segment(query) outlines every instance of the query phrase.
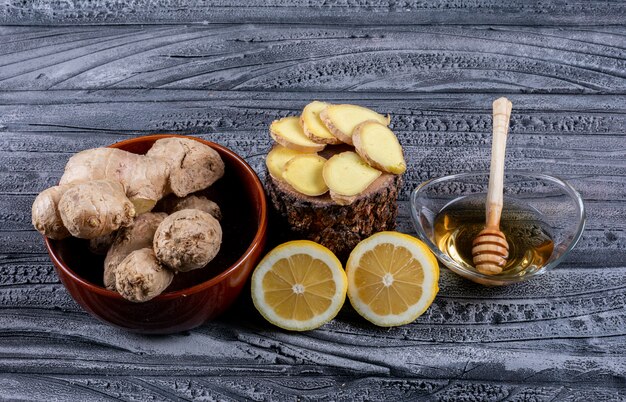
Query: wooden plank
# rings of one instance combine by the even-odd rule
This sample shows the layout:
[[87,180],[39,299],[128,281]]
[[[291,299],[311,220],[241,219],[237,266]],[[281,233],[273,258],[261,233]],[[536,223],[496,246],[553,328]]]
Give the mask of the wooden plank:
[[[302,334],[286,333],[273,329],[248,305],[231,310],[232,315],[201,327],[189,333],[162,337],[148,337],[129,334],[96,321],[85,314],[66,309],[40,310],[27,306],[17,309],[3,309],[4,323],[3,342],[0,348],[0,371],[11,369],[14,373],[79,375],[92,376],[114,372],[118,375],[205,376],[270,377],[305,374],[331,376],[342,375],[420,377],[444,380],[452,378],[490,382],[517,382],[522,377],[532,384],[561,384],[573,382],[592,384],[609,384],[624,373],[624,312],[607,311],[560,318],[535,318],[520,322],[505,322],[510,315],[524,316],[528,311],[502,301],[501,321],[471,313],[463,314],[463,304],[450,309],[452,316],[464,320],[463,324],[442,324],[427,316],[410,325],[389,330],[373,328],[346,307],[336,320],[317,330]],[[38,342],[30,348],[23,348],[25,338]],[[479,322],[470,324],[476,316]]]
[[58,375],[38,376],[10,374],[0,377],[9,397],[25,397],[29,399],[40,399],[51,393],[69,398],[76,397],[92,400],[135,400],[137,395],[158,400],[185,401],[189,400],[206,401],[238,401],[242,400],[263,401],[269,399],[289,401],[304,401],[326,399],[341,401],[398,400],[458,400],[462,398],[473,400],[495,400],[504,398],[508,401],[532,401],[547,402],[557,397],[563,400],[617,400],[624,397],[624,392],[618,388],[609,386],[604,387],[592,386],[580,382],[559,386],[544,384],[531,385],[520,382],[486,385],[482,382],[459,380],[444,381],[425,378],[371,377],[366,378],[310,376],[269,378],[260,376],[248,379],[230,376],[189,378],[179,377],[155,377],[136,376],[132,378],[116,376],[86,376]]
[[[539,382],[557,384],[569,381],[564,376],[577,377],[580,382],[601,383],[624,373],[624,312],[607,311],[560,318],[535,318],[517,322],[506,318],[518,310],[515,304],[501,301],[493,315],[502,317],[501,321],[490,316],[485,319],[471,309],[467,316],[480,318],[474,324],[459,311],[454,314],[465,322],[447,325],[425,317],[412,324],[391,330],[373,328],[348,307],[332,322],[317,330],[303,334],[285,333],[272,328],[247,306],[230,310],[233,315],[205,325],[189,333],[162,337],[148,337],[129,334],[101,323],[83,313],[62,307],[43,310],[25,306],[19,309],[2,309],[5,321],[0,350],[0,370],[21,373],[92,375],[97,374],[199,376],[297,375],[306,371],[320,375],[400,375],[407,378],[424,376],[438,379],[461,378],[477,380],[517,381],[521,373]],[[468,362],[486,366],[478,372],[465,372]],[[31,341],[32,348],[23,348],[25,338]],[[523,317],[525,309],[519,309],[518,315]]]
[[490,92],[515,93],[598,93],[624,94],[626,89],[624,29],[582,31],[578,28],[552,28],[530,29],[522,27],[443,26],[361,27],[331,27],[280,25],[253,25],[245,26],[220,25],[216,26],[170,26],[142,27],[109,26],[94,30],[86,27],[82,29],[52,28],[47,36],[42,36],[36,27],[18,34],[19,40],[0,41],[0,90],[43,89],[162,88],[261,91],[323,91],[425,93],[457,92],[462,93]]
[[483,382],[460,380],[442,381],[425,378],[371,377],[366,378],[310,376],[292,377],[257,377],[249,379],[228,376],[188,378],[180,377],[158,377],[82,376],[60,375],[39,376],[10,374],[1,377],[9,397],[24,396],[28,399],[37,400],[51,394],[64,398],[81,397],[90,400],[135,400],[138,395],[158,400],[179,401],[195,400],[202,401],[238,401],[242,400],[263,401],[269,399],[292,401],[328,399],[344,401],[397,400],[458,400],[464,398],[475,400],[496,400],[504,398],[508,401],[550,401],[557,397],[561,400],[621,400],[624,396],[624,391],[614,386],[592,386],[582,383],[573,383],[565,385],[535,384],[531,385],[518,382],[487,385]]
[[[609,269],[605,267],[580,270],[563,267],[548,274],[540,281],[534,281],[518,286],[485,290],[467,283],[448,270],[443,270],[440,284],[442,291],[427,314],[416,321],[415,325],[386,331],[385,339],[379,342],[390,342],[390,346],[401,345],[403,339],[429,343],[446,342],[446,336],[453,335],[448,340],[463,343],[478,343],[489,325],[500,325],[500,331],[490,334],[485,340],[519,343],[531,339],[528,349],[540,349],[548,347],[541,342],[541,330],[545,332],[545,340],[591,338],[601,333],[621,335],[623,331],[619,326],[624,317],[623,303],[626,298],[626,285],[623,278],[626,267]],[[57,315],[53,310],[63,309],[68,321],[89,320],[79,307],[72,302],[69,296],[57,282],[52,271],[43,266],[37,274],[25,271],[22,264],[2,263],[7,269],[7,283],[0,284],[0,306],[9,326],[10,322],[23,324],[23,320],[15,318],[19,308],[38,310],[51,310],[48,314]],[[354,343],[366,345],[371,340],[365,340],[377,331],[371,326],[363,328],[361,319],[347,305],[337,323],[324,328],[333,332],[341,343],[348,341],[343,337],[352,338]],[[247,318],[259,317],[252,307],[249,295],[243,294],[241,304]],[[462,339],[455,339],[463,325],[477,325],[464,331]],[[581,327],[579,317],[588,315],[594,318]],[[573,279],[588,286],[583,289],[575,286]],[[543,321],[550,321],[551,328],[541,328]],[[356,325],[351,331],[342,332],[338,329]],[[69,322],[66,330],[59,327],[59,331],[74,330]],[[270,328],[259,321],[258,328]],[[611,316],[613,320],[599,320]],[[363,340],[356,339],[360,335],[364,336]]]
[[[403,197],[421,181],[451,173],[485,170],[488,162],[490,134],[490,103],[495,94],[467,95],[440,94],[435,97],[405,94],[393,97],[373,94],[301,93],[237,93],[167,90],[153,92],[130,90],[106,90],[91,94],[83,91],[52,91],[43,95],[37,92],[5,92],[0,94],[0,150],[4,168],[0,169],[0,191],[7,193],[33,193],[56,182],[70,153],[89,147],[101,146],[138,134],[161,132],[184,132],[218,142],[238,150],[261,173],[263,162],[262,156],[272,143],[266,133],[271,120],[295,113],[311,99],[320,98],[335,102],[349,101],[363,104],[393,115],[392,124],[406,148],[410,167]],[[587,199],[594,200],[620,200],[625,194],[624,184],[626,140],[620,133],[626,123],[625,100],[623,96],[588,96],[516,95],[511,97],[516,106],[512,119],[507,158],[507,169],[545,171],[572,179]]]
[[[440,94],[436,96],[400,94],[396,96],[380,97],[376,94],[356,94],[308,92],[265,94],[257,92],[232,94],[219,92],[164,90],[155,92],[135,90],[101,91],[91,93],[80,91],[52,91],[43,93],[26,91],[0,92],[0,132],[26,132],[70,136],[78,140],[82,133],[89,132],[105,135],[118,134],[132,135],[155,132],[180,132],[211,135],[215,137],[227,132],[233,137],[262,141],[272,120],[287,115],[297,114],[310,99],[323,99],[333,102],[352,102],[372,107],[383,113],[392,113],[394,130],[404,134],[410,145],[434,144],[443,147],[450,145],[472,145],[488,148],[491,100],[499,94],[464,95],[460,94]],[[587,148],[588,144],[568,141],[570,135],[582,135],[606,144],[613,140],[620,151],[623,143],[621,133],[626,121],[625,96],[511,95],[514,106],[511,124],[511,142],[517,135],[527,135],[526,140],[532,140],[535,147],[546,147],[556,140],[555,147],[564,146],[579,150]],[[3,140],[3,146],[15,146]]]
[[0,256],[0,265],[2,272],[0,276],[0,287],[18,285],[29,285],[52,284],[60,283],[56,275],[53,267],[47,254],[40,253],[33,255],[12,256],[4,255]]
[[62,1],[58,0],[45,2],[9,0],[0,10],[0,24],[16,25],[23,24],[30,25],[129,24],[248,23],[266,22],[299,24],[304,22],[328,25],[341,24],[367,24],[378,25],[413,24],[489,24],[541,25],[545,24],[599,26],[623,23],[626,10],[620,2],[593,0],[588,1],[580,0],[564,2],[531,2],[520,0],[504,2],[493,0],[479,0],[470,2],[458,0],[443,3],[435,0],[420,1],[364,0],[351,1],[347,0],[320,1],[288,0],[284,1],[242,0],[233,1],[219,0],[186,1],[144,0],[125,1],[85,0]]

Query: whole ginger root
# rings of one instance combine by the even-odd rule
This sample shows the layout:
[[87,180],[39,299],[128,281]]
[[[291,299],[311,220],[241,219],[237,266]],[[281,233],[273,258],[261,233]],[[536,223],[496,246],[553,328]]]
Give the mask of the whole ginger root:
[[[225,166],[219,154],[212,148],[195,140],[183,138],[167,138],[156,141],[147,155],[139,155],[114,148],[96,148],[83,151],[71,157],[67,164],[59,185],[43,191],[36,198],[32,207],[32,223],[39,232],[53,239],[61,239],[71,236],[90,240],[89,249],[97,254],[106,252],[104,278],[105,287],[116,291],[128,300],[139,302],[150,300],[168,288],[175,273],[203,267],[218,254],[222,238],[221,227],[217,219],[222,218],[219,206],[205,197],[189,194],[205,189],[223,176]],[[183,199],[172,197],[162,203],[173,217],[165,227],[166,213],[149,213],[161,199],[172,193]],[[162,235],[157,242],[155,233],[162,227]]]
[[[88,221],[78,219],[74,222],[71,230],[65,225],[59,205],[65,193],[76,186],[98,180],[109,180],[119,182],[122,186],[126,196],[133,204],[135,213],[140,214],[152,210],[156,203],[167,194],[174,192],[179,196],[185,196],[192,192],[205,189],[222,176],[224,172],[224,164],[218,153],[210,147],[195,140],[183,138],[165,138],[155,142],[152,149],[147,153],[154,155],[140,155],[115,148],[93,148],[78,153],[71,157],[67,164],[59,185],[43,191],[34,201],[32,209],[32,224],[39,232],[52,239],[62,239],[79,232],[85,238],[100,237],[87,227],[83,229],[81,225],[89,225]],[[77,197],[74,190],[72,196]],[[105,231],[102,235],[110,233]]]
[[37,195],[33,203],[31,214],[33,226],[42,234],[51,239],[59,240],[71,236],[70,232],[65,228],[58,209],[58,204],[63,194],[72,186],[66,185],[61,185],[48,188]]
[[157,140],[152,147],[146,154],[147,157],[160,159],[166,161],[170,167],[168,192],[172,192],[179,197],[183,197],[193,193],[207,188],[223,176],[225,167],[220,155],[212,148],[200,142],[188,138],[171,137]]
[[173,279],[174,273],[164,267],[157,259],[152,248],[143,248],[132,252],[122,260],[115,271],[115,288],[124,298],[133,302],[144,302],[150,300],[163,292],[171,283]]
[[145,213],[138,216],[132,224],[119,230],[107,253],[104,262],[104,275],[103,279],[105,287],[111,290],[115,290],[115,273],[122,260],[135,250],[152,247],[154,235],[158,226],[165,218],[168,215],[164,213]]
[[61,198],[58,204],[58,208],[63,224],[72,236],[87,239],[91,239],[108,234],[124,226],[128,226],[132,222],[135,215],[134,206],[126,196],[122,184],[116,181],[104,180],[98,180],[90,182],[77,184],[66,191]]
[[169,176],[169,166],[160,160],[114,148],[95,148],[82,151],[72,156],[66,165],[64,173],[60,180],[60,185],[106,179],[120,182],[124,187],[127,197],[133,202],[138,214],[149,211],[153,208],[157,201],[165,195]]
[[222,230],[218,221],[209,213],[193,209],[185,209],[169,215],[158,227],[154,237],[153,248],[158,259],[174,271],[183,272],[204,267],[216,256],[220,249],[222,238]]

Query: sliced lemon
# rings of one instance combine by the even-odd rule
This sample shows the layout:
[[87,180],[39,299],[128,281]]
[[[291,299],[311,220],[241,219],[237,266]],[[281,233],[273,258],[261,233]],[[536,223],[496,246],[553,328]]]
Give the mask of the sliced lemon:
[[278,246],[268,253],[256,268],[252,276],[251,292],[254,305],[264,318],[278,327],[289,330],[302,331],[318,328],[335,317],[345,302],[347,287],[346,275],[339,260],[328,248],[311,241],[299,240],[288,242]]
[[425,244],[414,237],[397,232],[380,232],[360,242],[351,253],[347,263],[346,270],[348,281],[348,296],[352,305],[361,316],[378,326],[390,327],[410,323],[425,312],[432,302],[438,291],[439,267],[435,257]]

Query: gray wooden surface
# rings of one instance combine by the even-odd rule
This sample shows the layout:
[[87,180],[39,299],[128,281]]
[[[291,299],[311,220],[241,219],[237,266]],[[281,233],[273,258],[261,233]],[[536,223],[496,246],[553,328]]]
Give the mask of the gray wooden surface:
[[[470,1],[271,1],[72,1],[0,1],[0,168],[0,398],[11,400],[208,400],[273,399],[499,401],[597,401],[626,399],[626,30],[626,4],[615,1],[570,1],[538,2],[478,0]],[[407,205],[408,194],[420,181],[450,173],[486,169],[489,155],[491,101],[505,93],[514,103],[506,167],[551,173],[567,178],[583,194],[588,210],[588,226],[578,246],[558,269],[539,279],[506,288],[486,288],[466,282],[443,268],[440,293],[431,308],[412,325],[382,330],[362,320],[347,304],[337,319],[318,330],[300,334],[283,332],[262,321],[244,294],[230,314],[187,333],[157,337],[133,335],[102,324],[80,309],[61,286],[37,234],[30,226],[30,205],[36,193],[57,181],[71,153],[147,133],[189,133],[227,145],[241,154],[260,172],[268,145],[267,126],[274,118],[296,113],[311,99],[359,103],[393,115],[392,124],[406,150],[409,167],[400,204],[399,230],[412,234]]]

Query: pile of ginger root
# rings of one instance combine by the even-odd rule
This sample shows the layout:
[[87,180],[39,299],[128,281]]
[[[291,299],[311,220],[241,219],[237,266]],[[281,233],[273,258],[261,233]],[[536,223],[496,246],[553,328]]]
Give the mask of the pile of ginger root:
[[162,293],[171,283],[176,273],[205,267],[218,253],[222,242],[221,213],[219,206],[204,196],[193,194],[206,189],[223,176],[225,167],[220,155],[212,148],[196,140],[178,137],[170,137],[157,140],[144,156],[115,148],[95,148],[81,151],[70,158],[58,185],[42,191],[35,199],[32,206],[32,224],[39,232],[51,239],[60,240],[71,236],[89,240],[89,249],[96,254],[105,254],[103,282],[107,289],[117,291],[122,297],[133,302],[145,302]]

